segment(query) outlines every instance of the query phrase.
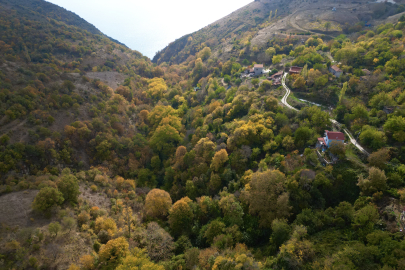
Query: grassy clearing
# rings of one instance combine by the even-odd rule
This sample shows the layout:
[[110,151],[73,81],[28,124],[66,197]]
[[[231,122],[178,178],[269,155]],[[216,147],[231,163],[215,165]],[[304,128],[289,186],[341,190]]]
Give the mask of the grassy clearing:
[[358,157],[353,148],[353,145],[348,145],[350,146],[346,147],[346,156],[347,160],[348,160],[358,167],[358,168],[362,168],[363,170],[367,170],[368,167],[363,163],[359,157]]
[[316,30],[329,31],[342,31],[340,25],[334,22],[329,22],[330,24],[330,26],[328,30],[325,28],[325,24],[329,21],[325,21],[321,20],[320,21],[316,21],[311,23],[308,25],[310,29]]

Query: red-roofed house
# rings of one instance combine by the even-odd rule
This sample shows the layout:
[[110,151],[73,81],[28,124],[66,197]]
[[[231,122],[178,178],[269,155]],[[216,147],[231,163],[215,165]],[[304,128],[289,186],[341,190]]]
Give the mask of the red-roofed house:
[[292,66],[289,71],[290,76],[292,74],[300,74],[303,68],[296,66]]
[[341,132],[337,132],[327,131],[326,129],[324,139],[327,146],[330,147],[333,143],[340,142],[344,143],[345,137],[343,133]]
[[319,149],[325,150],[335,143],[339,142],[344,143],[345,139],[345,137],[343,133],[341,132],[335,132],[325,130],[325,136],[320,138],[318,138],[318,143],[317,141],[316,147]]

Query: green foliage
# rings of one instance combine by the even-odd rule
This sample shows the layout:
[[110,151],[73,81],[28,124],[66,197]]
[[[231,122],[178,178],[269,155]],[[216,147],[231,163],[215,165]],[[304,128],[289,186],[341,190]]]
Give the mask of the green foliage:
[[48,211],[54,206],[56,206],[62,204],[64,200],[63,195],[61,192],[54,188],[50,187],[43,187],[36,196],[32,205],[32,207],[36,210],[38,210],[44,212]]
[[77,203],[79,194],[80,194],[79,188],[79,184],[77,178],[73,175],[69,173],[63,174],[63,172],[60,178],[57,182],[58,190],[63,194],[63,198],[67,201],[71,202],[72,203]]
[[57,236],[58,232],[59,233],[61,229],[61,224],[60,226],[59,222],[53,222],[48,225],[48,230],[51,235]]

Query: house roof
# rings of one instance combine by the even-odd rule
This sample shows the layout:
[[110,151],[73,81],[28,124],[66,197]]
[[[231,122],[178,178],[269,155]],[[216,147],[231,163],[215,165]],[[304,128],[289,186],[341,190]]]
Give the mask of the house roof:
[[345,138],[345,137],[343,133],[341,132],[333,132],[327,131],[326,134],[329,140],[343,140],[344,142]]
[[330,67],[332,68],[332,69],[337,72],[343,72],[340,68],[335,65],[334,65]]
[[293,66],[290,68],[290,72],[301,72],[301,71],[303,68],[295,66]]
[[271,78],[273,78],[277,77],[282,76],[283,72],[284,71],[280,71],[276,73],[271,76]]
[[326,145],[325,141],[323,137],[319,138],[318,139],[318,140],[321,144]]
[[263,64],[256,64],[255,63],[254,68],[263,68]]

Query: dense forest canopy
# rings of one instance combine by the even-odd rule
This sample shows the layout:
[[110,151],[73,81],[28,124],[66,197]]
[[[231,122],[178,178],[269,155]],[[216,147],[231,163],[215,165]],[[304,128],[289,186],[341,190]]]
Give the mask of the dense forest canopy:
[[[15,7],[0,0],[0,212],[0,268],[9,269],[353,269],[403,269],[405,252],[404,225],[401,215],[405,198],[405,73],[404,43],[405,15],[395,17],[395,22],[382,23],[373,27],[360,24],[332,38],[327,34],[306,33],[276,35],[261,47],[250,44],[254,31],[242,31],[234,37],[231,56],[226,59],[215,50],[215,41],[197,42],[190,36],[185,41],[193,48],[184,56],[182,52],[171,62],[152,63],[147,57],[77,23],[71,23],[59,11],[48,16],[38,9],[50,8],[39,1]],[[291,66],[300,71],[285,76],[286,84],[292,91],[287,100],[296,110],[283,105],[286,88],[274,75],[289,71]],[[275,10],[265,19],[255,19],[257,25],[269,25],[283,19],[289,12]],[[327,131],[342,132],[345,141],[318,147]],[[263,62],[266,72],[252,77],[245,72]],[[387,13],[405,11],[385,3]],[[326,30],[333,29],[334,25],[325,25]],[[264,54],[266,61],[257,62]]]

